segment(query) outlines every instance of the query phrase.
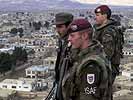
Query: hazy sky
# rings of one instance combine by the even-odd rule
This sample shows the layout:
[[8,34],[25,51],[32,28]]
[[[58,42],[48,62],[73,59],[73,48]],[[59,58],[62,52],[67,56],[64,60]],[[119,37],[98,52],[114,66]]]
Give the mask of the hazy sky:
[[71,0],[74,1],[78,1],[84,3],[93,3],[91,4],[96,3],[101,4],[105,4],[118,5],[126,5],[133,6],[133,0]]
[[[96,4],[104,4],[117,5],[126,5],[133,6],[133,0],[69,0],[72,1],[77,1],[83,3]],[[22,3],[24,1],[34,1],[32,0],[0,0],[1,1],[5,1],[15,3]],[[36,1],[43,1],[43,2],[46,0],[33,0]],[[62,0],[57,0],[60,1],[64,1]],[[66,0],[66,1],[67,1],[68,0]]]

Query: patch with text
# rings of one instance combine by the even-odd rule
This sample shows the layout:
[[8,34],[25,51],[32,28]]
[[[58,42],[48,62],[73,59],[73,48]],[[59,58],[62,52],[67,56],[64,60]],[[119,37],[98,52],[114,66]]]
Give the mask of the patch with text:
[[84,89],[86,94],[95,94],[96,92],[96,87],[87,87]]

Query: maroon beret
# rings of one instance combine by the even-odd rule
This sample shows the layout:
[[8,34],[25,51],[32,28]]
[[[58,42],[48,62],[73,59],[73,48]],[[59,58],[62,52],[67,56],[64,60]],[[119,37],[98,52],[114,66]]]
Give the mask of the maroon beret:
[[90,23],[87,19],[76,19],[72,21],[72,22],[68,27],[67,32],[70,33],[81,31],[87,29],[92,28],[92,27]]
[[111,9],[106,5],[100,5],[102,6],[98,6],[95,10],[95,13],[98,13],[107,14],[108,18],[111,16]]
[[98,6],[95,10],[95,13],[103,13],[110,12],[112,10],[106,5],[100,5],[102,6]]

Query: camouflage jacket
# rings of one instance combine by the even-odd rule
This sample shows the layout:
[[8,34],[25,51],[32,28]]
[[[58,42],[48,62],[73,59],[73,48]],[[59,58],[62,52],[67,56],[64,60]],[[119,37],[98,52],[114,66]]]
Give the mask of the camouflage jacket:
[[69,66],[66,72],[62,81],[62,89],[63,99],[66,100],[109,100],[106,96],[108,95],[105,95],[108,88],[108,74],[106,65],[109,65],[109,63],[106,58],[105,53],[104,54],[100,44],[96,41],[93,41],[91,45],[87,48],[79,52],[79,53],[75,59],[73,65],[74,66]]
[[117,22],[111,19],[107,21],[108,22],[103,25],[98,26],[100,25],[94,25],[95,30],[94,35],[93,34],[94,39],[99,40],[102,45],[103,45],[105,53],[107,54],[108,58],[109,60],[110,58],[111,63],[115,65],[116,64],[120,65],[118,64],[120,64],[120,58],[122,57],[114,57],[115,53],[115,46],[116,46],[115,42],[115,38],[117,33],[115,29],[111,27],[117,24]]

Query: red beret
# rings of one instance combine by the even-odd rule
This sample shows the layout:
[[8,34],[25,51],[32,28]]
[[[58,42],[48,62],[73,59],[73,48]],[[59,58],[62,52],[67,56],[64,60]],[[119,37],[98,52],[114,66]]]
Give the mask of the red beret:
[[111,9],[106,5],[100,5],[102,6],[98,6],[95,10],[95,13],[98,13],[107,14],[108,17],[112,16],[111,15]]
[[102,6],[98,6],[95,10],[95,13],[103,13],[110,12],[112,10],[106,5],[100,5]]
[[76,19],[72,21],[72,22],[68,27],[67,32],[70,33],[81,31],[87,29],[92,28],[92,27],[88,20],[86,19]]

